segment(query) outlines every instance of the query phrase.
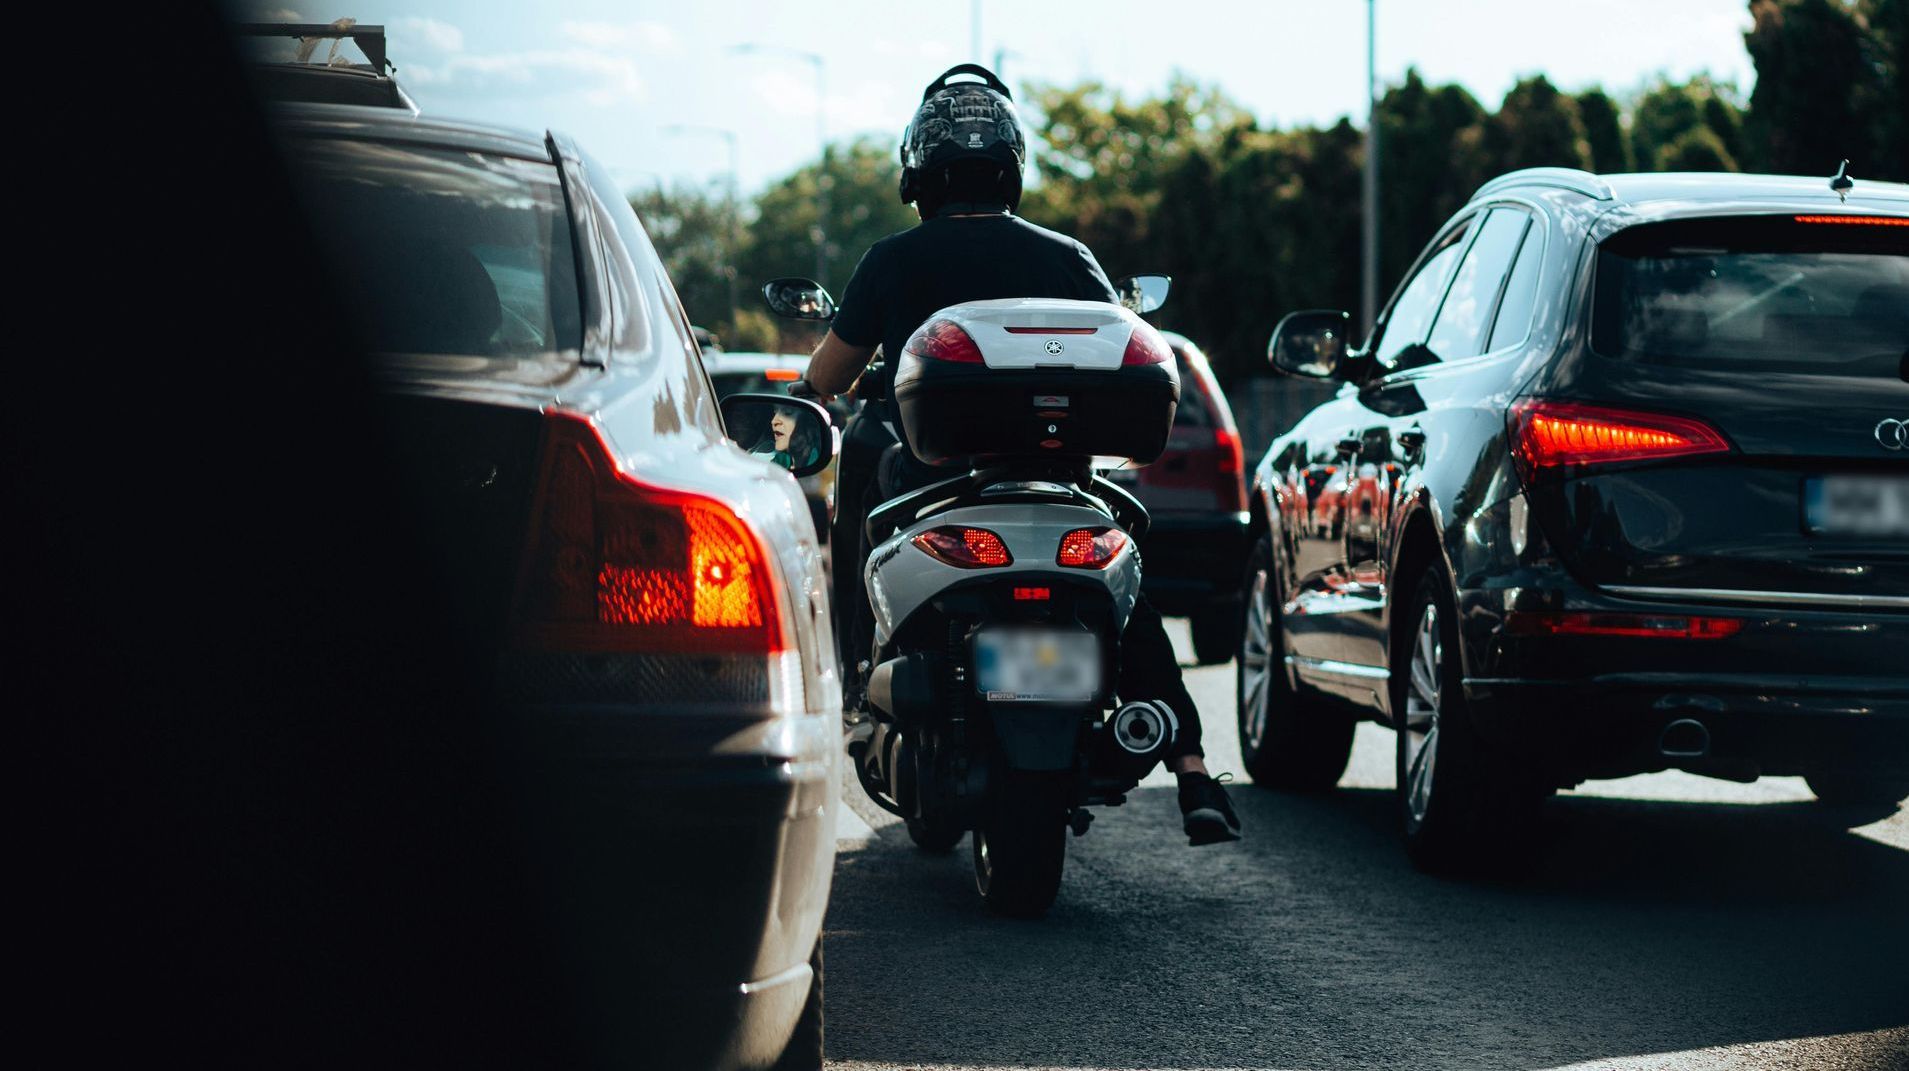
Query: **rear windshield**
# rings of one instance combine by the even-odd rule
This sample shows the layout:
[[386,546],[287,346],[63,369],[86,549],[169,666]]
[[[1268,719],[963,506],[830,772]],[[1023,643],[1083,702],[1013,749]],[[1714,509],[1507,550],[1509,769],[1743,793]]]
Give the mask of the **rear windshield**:
[[1205,392],[1196,377],[1198,373],[1191,368],[1187,359],[1176,347],[1175,355],[1181,386],[1180,396],[1173,424],[1183,427],[1210,427],[1213,423],[1213,417],[1206,403]]
[[1786,216],[1681,221],[1628,228],[1599,248],[1593,307],[1592,349],[1606,357],[1644,362],[1761,371],[1896,376],[1909,346],[1909,227],[1842,223],[1808,223]]
[[573,246],[559,178],[554,165],[502,156],[388,142],[306,137],[287,147],[313,222],[334,257],[350,309],[375,351],[509,357],[580,348],[581,322]]

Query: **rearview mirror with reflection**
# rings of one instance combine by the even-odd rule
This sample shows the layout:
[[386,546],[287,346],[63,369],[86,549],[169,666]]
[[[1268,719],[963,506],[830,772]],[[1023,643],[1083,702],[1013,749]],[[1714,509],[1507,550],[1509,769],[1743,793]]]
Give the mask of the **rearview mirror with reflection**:
[[1337,310],[1306,310],[1289,314],[1278,323],[1269,341],[1268,358],[1275,371],[1292,376],[1321,379],[1333,379],[1344,363],[1350,326],[1350,314]]
[[798,477],[811,475],[825,469],[836,454],[839,434],[822,405],[805,399],[769,394],[736,394],[722,399],[721,408],[729,438],[747,452],[775,463]]
[[1164,275],[1137,275],[1123,278],[1113,283],[1120,303],[1138,314],[1151,313],[1164,305],[1171,286],[1171,277]]
[[836,313],[836,303],[826,289],[816,282],[801,277],[785,277],[772,280],[763,286],[763,296],[774,314],[787,318],[817,321],[830,321]]

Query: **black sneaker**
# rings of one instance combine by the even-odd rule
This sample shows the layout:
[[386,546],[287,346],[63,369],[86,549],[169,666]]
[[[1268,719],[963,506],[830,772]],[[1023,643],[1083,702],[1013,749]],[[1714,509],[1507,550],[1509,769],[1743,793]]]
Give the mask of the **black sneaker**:
[[1184,818],[1184,829],[1188,836],[1190,847],[1239,840],[1241,824],[1223,787],[1224,781],[1230,780],[1231,774],[1221,774],[1221,780],[1202,774],[1181,774],[1179,778],[1179,802]]

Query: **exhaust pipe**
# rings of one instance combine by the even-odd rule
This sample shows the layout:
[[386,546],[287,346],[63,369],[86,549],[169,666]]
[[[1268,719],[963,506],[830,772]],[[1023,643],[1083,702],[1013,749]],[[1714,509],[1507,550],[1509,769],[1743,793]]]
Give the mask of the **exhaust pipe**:
[[1661,732],[1658,746],[1660,755],[1666,758],[1683,760],[1705,758],[1710,752],[1710,733],[1703,723],[1694,719],[1684,718],[1670,722]]
[[1155,701],[1140,701],[1124,705],[1104,724],[1090,767],[1094,777],[1129,782],[1140,780],[1165,756],[1179,732],[1178,718],[1167,704]]

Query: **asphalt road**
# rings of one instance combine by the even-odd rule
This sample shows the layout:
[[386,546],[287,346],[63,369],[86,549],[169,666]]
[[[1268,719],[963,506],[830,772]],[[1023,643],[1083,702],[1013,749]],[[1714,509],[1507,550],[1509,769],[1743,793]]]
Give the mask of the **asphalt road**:
[[[1240,844],[1187,849],[1168,778],[1157,776],[1122,808],[1102,811],[1087,838],[1072,840],[1060,900],[1043,921],[991,918],[972,889],[966,841],[952,856],[928,857],[913,850],[898,822],[846,787],[844,797],[864,822],[846,822],[828,926],[826,1018],[832,1068],[1909,1068],[1909,816],[1826,812],[1797,778],[1736,785],[1673,773],[1591,784],[1548,805],[1541,848],[1517,877],[1454,881],[1418,875],[1407,863],[1392,833],[1392,733],[1362,726],[1349,775],[1335,794],[1307,798],[1234,787],[1248,838]],[[1213,769],[1239,772],[1231,666],[1189,670]]]

